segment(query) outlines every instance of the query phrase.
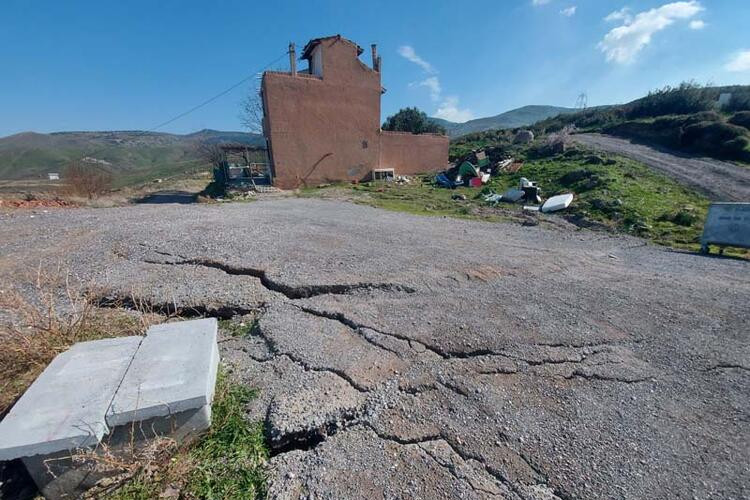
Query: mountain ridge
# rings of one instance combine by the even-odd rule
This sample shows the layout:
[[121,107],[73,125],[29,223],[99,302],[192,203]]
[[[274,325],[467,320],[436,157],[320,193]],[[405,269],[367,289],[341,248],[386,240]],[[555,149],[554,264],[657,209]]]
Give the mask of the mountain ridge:
[[430,120],[444,127],[451,138],[471,133],[494,129],[503,129],[523,127],[529,126],[539,121],[562,114],[575,112],[575,108],[570,108],[548,105],[527,105],[492,116],[473,119],[462,123],[453,122],[430,116]]
[[0,138],[0,179],[11,180],[37,178],[44,178],[48,172],[60,172],[70,162],[87,158],[101,165],[105,165],[116,174],[116,184],[135,183],[206,167],[198,152],[201,144],[240,143],[250,146],[262,146],[266,143],[261,135],[245,132],[205,129],[187,134],[175,134],[163,132],[131,131],[64,131],[45,133],[27,131]]

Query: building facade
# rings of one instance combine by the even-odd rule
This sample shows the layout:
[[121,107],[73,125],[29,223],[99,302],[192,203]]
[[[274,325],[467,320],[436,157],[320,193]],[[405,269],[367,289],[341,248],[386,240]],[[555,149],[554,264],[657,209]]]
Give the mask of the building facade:
[[448,136],[434,134],[416,134],[380,131],[380,101],[383,90],[381,83],[380,60],[373,45],[373,66],[369,67],[360,61],[361,47],[339,35],[311,40],[305,47],[301,56],[310,66],[297,73],[294,52],[291,51],[291,72],[268,71],[263,74],[261,92],[264,115],[263,130],[267,141],[273,179],[276,186],[287,189],[338,181],[367,181],[375,169],[393,169],[396,175],[408,175],[444,169],[448,161]]

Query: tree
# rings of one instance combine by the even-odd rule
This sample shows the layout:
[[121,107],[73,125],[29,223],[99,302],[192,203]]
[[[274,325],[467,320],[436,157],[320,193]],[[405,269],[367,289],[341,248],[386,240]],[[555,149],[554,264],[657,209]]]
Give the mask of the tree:
[[99,166],[90,164],[83,161],[74,161],[63,170],[64,191],[70,195],[85,196],[90,199],[111,189],[113,181],[113,177],[111,173]]
[[382,127],[383,130],[390,131],[395,131],[410,132],[415,134],[432,133],[445,134],[446,130],[441,126],[432,120],[423,112],[415,107],[402,109],[395,114],[387,118]]
[[260,91],[255,89],[248,95],[242,103],[242,106],[240,116],[242,122],[250,132],[261,134],[263,133],[263,119],[264,115],[262,101]]

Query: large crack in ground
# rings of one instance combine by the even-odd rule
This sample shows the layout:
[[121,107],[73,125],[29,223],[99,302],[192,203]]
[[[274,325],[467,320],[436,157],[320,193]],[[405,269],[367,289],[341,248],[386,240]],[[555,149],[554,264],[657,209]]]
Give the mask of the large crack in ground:
[[309,298],[321,295],[343,295],[366,291],[376,291],[413,293],[417,290],[405,285],[389,283],[372,283],[334,284],[316,284],[296,286],[287,285],[277,280],[272,279],[265,270],[256,268],[233,266],[216,260],[204,258],[191,258],[168,262],[152,260],[143,260],[144,263],[163,265],[189,265],[217,269],[229,275],[249,276],[259,279],[261,284],[267,289],[274,292],[280,293],[290,300]]
[[[615,343],[600,342],[577,345],[562,343],[545,343],[524,344],[529,349],[572,349],[577,352],[567,357],[523,355],[503,348],[466,351],[446,350],[435,344],[429,346],[401,333],[385,331],[375,326],[361,323],[338,311],[323,310],[293,301],[324,295],[350,295],[372,291],[412,294],[416,292],[415,288],[391,283],[363,283],[290,286],[270,278],[266,271],[258,268],[233,266],[213,259],[190,258],[154,250],[158,255],[179,259],[174,261],[142,260],[148,264],[204,267],[218,270],[229,275],[255,277],[266,289],[282,294],[283,302],[310,316],[338,322],[371,345],[402,358],[412,357],[411,361],[416,362],[414,352],[427,352],[434,356],[435,363],[444,363],[465,361],[470,363],[483,358],[495,358],[512,362],[514,367],[503,366],[492,369],[477,368],[474,373],[484,375],[538,374],[533,369],[549,366],[573,367],[563,378],[629,383],[644,382],[648,377],[619,377],[591,371],[594,367],[619,363],[610,361],[599,363],[589,361],[586,354],[595,354]],[[454,442],[452,436],[442,431],[419,439],[405,439],[380,431],[368,418],[368,409],[371,405],[368,398],[362,406],[341,411],[332,418],[316,425],[297,429],[281,434],[270,428],[268,412],[266,416],[266,434],[271,444],[272,458],[295,450],[310,452],[336,434],[361,426],[371,429],[379,438],[405,445],[438,442],[445,443],[461,460],[478,462],[490,476],[522,498],[528,498],[524,485],[512,480],[503,472],[490,465],[481,454],[472,452]],[[206,305],[180,306],[174,303],[154,303],[134,297],[119,296],[111,293],[98,297],[97,305],[104,307],[118,307],[164,313],[169,316],[189,317],[208,316],[226,319],[248,314],[262,315],[269,305],[263,302],[253,306]],[[268,352],[268,356],[257,356],[245,350],[247,357],[258,363],[277,362],[282,359],[307,371],[331,374],[343,381],[360,394],[373,395],[373,388],[362,385],[344,369],[316,366],[281,346],[259,326],[252,335],[261,338]],[[436,376],[433,383],[417,387],[396,385],[396,390],[415,395],[441,387],[465,398],[471,397],[471,392],[446,376]],[[547,475],[524,454],[506,446],[540,478],[536,485],[548,488]],[[466,481],[479,494],[489,494],[460,475],[451,463],[446,463],[424,450],[438,464],[447,468],[456,479]],[[550,489],[554,498],[569,498],[564,492]],[[409,349],[396,348],[385,341],[387,337]],[[725,364],[712,369],[732,368],[747,369],[747,367]],[[539,376],[561,376],[540,374]],[[510,438],[503,436],[507,443]]]

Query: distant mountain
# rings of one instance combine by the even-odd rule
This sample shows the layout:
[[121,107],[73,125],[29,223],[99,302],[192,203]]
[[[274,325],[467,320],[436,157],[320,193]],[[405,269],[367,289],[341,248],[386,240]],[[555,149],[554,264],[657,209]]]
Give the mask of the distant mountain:
[[0,179],[20,179],[43,178],[50,172],[59,172],[71,161],[84,159],[88,162],[98,164],[112,172],[117,185],[124,185],[177,174],[206,166],[198,151],[200,144],[237,143],[259,146],[264,144],[263,136],[242,132],[207,130],[184,135],[152,132],[130,131],[62,132],[45,134],[28,132],[0,138]]
[[456,137],[470,133],[483,131],[493,129],[503,129],[523,127],[528,126],[539,121],[565,113],[570,113],[576,111],[575,109],[562,107],[541,105],[530,105],[512,110],[490,117],[474,119],[463,123],[457,123],[437,118],[431,118],[431,120],[443,126],[451,137]]

